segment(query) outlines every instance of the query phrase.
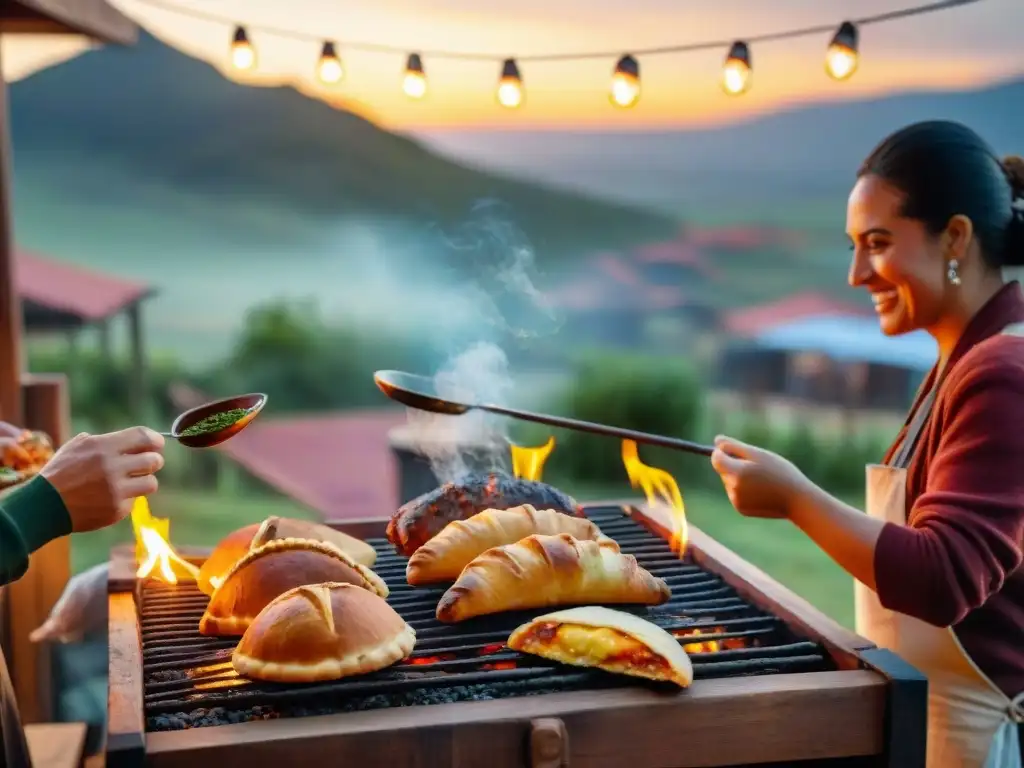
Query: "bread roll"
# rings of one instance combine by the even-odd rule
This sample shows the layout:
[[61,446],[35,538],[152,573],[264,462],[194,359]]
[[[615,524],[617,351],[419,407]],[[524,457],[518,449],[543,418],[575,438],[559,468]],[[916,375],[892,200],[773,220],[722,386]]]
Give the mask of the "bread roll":
[[326,583],[296,587],[277,597],[252,621],[232,655],[232,665],[239,675],[255,679],[284,683],[305,683],[332,680],[379,670],[410,656],[415,643],[415,632],[382,597],[347,583]]
[[251,524],[238,529],[230,533],[219,542],[201,566],[197,582],[198,587],[205,595],[212,595],[216,588],[223,580],[224,575],[249,551],[252,539],[260,528],[260,524]]
[[693,669],[690,659],[680,644],[671,634],[650,622],[635,615],[598,606],[586,606],[556,612],[538,617],[514,630],[507,643],[509,648],[570,665],[599,668],[609,672],[674,683],[681,687],[688,687],[693,682]]
[[212,595],[232,566],[251,549],[257,548],[272,540],[288,538],[308,539],[327,542],[334,545],[350,556],[354,561],[368,567],[373,567],[377,554],[371,545],[322,524],[309,521],[271,516],[259,524],[248,525],[229,534],[220,541],[200,569],[198,587],[205,594]]
[[199,630],[201,634],[219,636],[242,635],[259,612],[278,596],[298,586],[331,582],[350,583],[384,597],[388,595],[388,587],[374,572],[359,564],[333,545],[313,540],[279,539],[249,551],[226,575],[223,583],[214,593],[200,621]]
[[437,606],[436,617],[443,622],[456,622],[484,614],[562,605],[597,603],[658,604],[669,600],[670,590],[666,583],[639,566],[632,555],[622,554],[613,542],[579,541],[566,533],[555,536],[532,535],[516,543],[488,550],[468,564],[452,587],[445,592]]
[[369,568],[373,566],[376,560],[376,552],[372,546],[363,541],[323,524],[304,520],[273,516],[266,519],[253,539],[251,547],[255,548],[272,540],[290,538],[319,540],[334,545],[356,562]]
[[584,518],[575,517],[550,509],[538,510],[528,504],[505,510],[488,509],[465,520],[451,522],[438,534],[413,553],[407,564],[407,582],[414,586],[455,580],[466,566],[476,557],[491,548],[515,543],[532,534],[551,535],[566,533],[580,540],[605,540],[609,547],[617,548],[613,541],[602,536],[598,526]]

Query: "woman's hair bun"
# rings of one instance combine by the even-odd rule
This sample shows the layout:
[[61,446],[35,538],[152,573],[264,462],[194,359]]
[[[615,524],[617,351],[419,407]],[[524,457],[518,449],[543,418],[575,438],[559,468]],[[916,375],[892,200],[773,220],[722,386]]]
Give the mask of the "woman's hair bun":
[[1004,260],[1004,265],[1017,267],[1024,266],[1024,158],[1017,156],[1008,156],[1002,160],[1002,167],[1012,188],[1012,218],[1007,234],[1007,239]]
[[1014,199],[1020,198],[1024,198],[1024,157],[1018,156],[1007,156],[1001,162],[1005,174],[1011,186]]

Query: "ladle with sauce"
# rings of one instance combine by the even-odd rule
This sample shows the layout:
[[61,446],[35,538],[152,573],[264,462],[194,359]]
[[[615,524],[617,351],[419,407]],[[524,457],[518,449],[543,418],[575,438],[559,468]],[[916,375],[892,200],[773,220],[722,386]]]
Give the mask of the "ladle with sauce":
[[266,394],[258,393],[251,393],[213,401],[186,411],[178,416],[172,424],[170,432],[160,432],[162,436],[177,440],[181,445],[191,448],[205,448],[217,445],[236,435],[251,423],[263,409],[268,399]]
[[374,373],[374,380],[380,390],[392,400],[417,410],[449,415],[460,415],[472,410],[478,410],[559,428],[630,440],[643,444],[659,446],[710,457],[714,450],[712,446],[699,444],[687,440],[568,418],[519,410],[493,404],[467,403],[440,397],[432,381],[428,377],[392,370],[382,370]]

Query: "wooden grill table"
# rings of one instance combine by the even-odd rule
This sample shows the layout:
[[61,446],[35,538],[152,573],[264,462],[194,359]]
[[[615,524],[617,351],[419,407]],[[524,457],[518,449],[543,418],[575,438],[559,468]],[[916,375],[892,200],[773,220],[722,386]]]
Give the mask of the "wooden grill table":
[[171,586],[135,579],[132,552],[114,553],[110,598],[110,680],[107,763],[111,767],[198,768],[233,765],[261,768],[299,762],[352,765],[362,768],[554,768],[567,765],[576,768],[695,768],[699,766],[879,766],[913,768],[924,765],[927,682],[911,666],[827,618],[812,606],[692,526],[687,557],[681,561],[669,547],[669,523],[659,511],[624,503],[586,505],[586,514],[641,563],[672,585],[673,599],[644,615],[667,629],[683,627],[685,643],[721,639],[714,652],[691,654],[696,679],[690,690],[668,694],[624,678],[521,656],[502,647],[509,630],[522,619],[502,614],[465,624],[441,625],[430,614],[440,589],[413,589],[404,583],[404,562],[383,539],[386,520],[345,521],[331,525],[378,547],[377,573],[390,584],[389,602],[417,629],[417,646],[410,661],[366,676],[310,686],[271,685],[239,680],[228,664],[236,639],[200,637],[197,627],[206,600],[192,584]]

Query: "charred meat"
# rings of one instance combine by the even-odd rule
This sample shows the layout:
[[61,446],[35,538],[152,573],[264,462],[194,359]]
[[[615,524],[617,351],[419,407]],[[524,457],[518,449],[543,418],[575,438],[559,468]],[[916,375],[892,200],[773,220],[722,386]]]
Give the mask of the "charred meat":
[[410,556],[421,546],[436,535],[450,522],[466,519],[486,509],[508,509],[528,503],[537,509],[550,509],[577,516],[583,515],[576,500],[552,486],[539,482],[520,479],[501,473],[473,473],[457,483],[448,483],[405,504],[392,516],[387,528],[387,537],[399,554]]

